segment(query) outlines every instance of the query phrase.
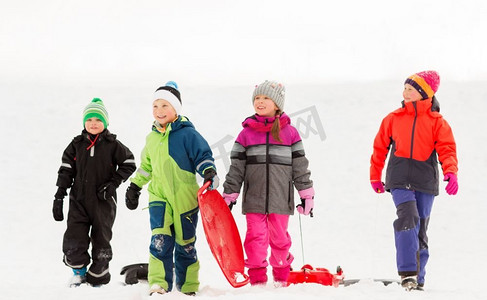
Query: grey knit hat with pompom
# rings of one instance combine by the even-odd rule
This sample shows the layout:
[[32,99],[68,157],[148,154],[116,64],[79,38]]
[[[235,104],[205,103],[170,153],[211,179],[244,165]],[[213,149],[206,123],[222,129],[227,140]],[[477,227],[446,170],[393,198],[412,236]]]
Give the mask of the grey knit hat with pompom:
[[255,87],[252,98],[252,103],[257,95],[264,95],[272,99],[281,112],[284,108],[285,96],[285,86],[280,83],[273,81],[266,80],[266,81]]

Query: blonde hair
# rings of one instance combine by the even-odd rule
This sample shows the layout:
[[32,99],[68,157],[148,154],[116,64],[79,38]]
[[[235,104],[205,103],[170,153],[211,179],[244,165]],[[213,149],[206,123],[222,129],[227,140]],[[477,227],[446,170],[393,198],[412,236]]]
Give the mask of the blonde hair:
[[275,119],[273,123],[273,125],[271,129],[271,134],[274,139],[280,143],[282,143],[282,139],[280,137],[280,119],[279,119],[282,113],[281,110],[278,109],[276,112]]

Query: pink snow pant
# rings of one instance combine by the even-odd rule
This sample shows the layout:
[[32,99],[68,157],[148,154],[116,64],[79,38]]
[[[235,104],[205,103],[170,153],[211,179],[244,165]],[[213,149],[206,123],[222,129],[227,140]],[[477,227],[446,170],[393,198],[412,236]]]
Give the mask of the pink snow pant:
[[289,219],[289,215],[272,214],[246,213],[247,227],[247,231],[244,243],[244,247],[247,257],[245,264],[249,270],[250,284],[262,284],[267,282],[267,250],[270,245],[271,251],[271,255],[269,259],[269,263],[273,268],[273,273],[274,281],[281,282],[286,282],[290,271],[290,266],[294,258],[289,251],[291,244],[291,237],[287,231]]

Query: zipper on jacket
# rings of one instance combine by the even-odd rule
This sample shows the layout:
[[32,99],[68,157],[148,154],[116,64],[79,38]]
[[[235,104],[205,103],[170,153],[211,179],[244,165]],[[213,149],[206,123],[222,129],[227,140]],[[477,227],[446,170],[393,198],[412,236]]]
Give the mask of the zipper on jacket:
[[412,103],[415,113],[413,123],[411,134],[411,138],[410,155],[408,172],[408,176],[407,178],[408,182],[406,186],[407,190],[411,188],[410,180],[411,176],[412,162],[413,157],[414,141],[415,129],[417,118],[417,109],[416,102],[414,102]]
[[268,214],[269,212],[269,181],[270,183],[269,174],[269,132],[267,132],[266,135],[266,192],[265,209],[265,213]]
[[92,157],[94,156],[94,152],[95,144],[96,143],[98,138],[100,134],[97,134],[94,139],[95,140],[91,140],[90,137],[90,136],[91,135],[87,134],[87,138],[91,143],[87,148],[87,150],[90,150],[90,156]]

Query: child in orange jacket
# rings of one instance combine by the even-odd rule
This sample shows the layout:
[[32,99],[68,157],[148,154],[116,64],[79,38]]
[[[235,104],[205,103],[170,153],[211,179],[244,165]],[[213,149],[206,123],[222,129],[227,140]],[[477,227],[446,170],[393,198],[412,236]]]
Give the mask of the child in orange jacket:
[[[452,131],[449,125],[439,112],[439,104],[435,96],[441,79],[436,71],[424,71],[412,75],[406,79],[404,87],[402,107],[388,114],[383,120],[374,142],[370,170],[370,179],[372,187],[376,193],[382,193],[386,190],[391,192],[396,209],[398,218],[394,222],[397,268],[404,287],[409,290],[414,289],[422,289],[424,285],[425,267],[429,257],[427,230],[434,197],[439,194],[439,180],[438,159],[441,164],[445,181],[447,181],[446,192],[450,195],[455,195],[458,190],[458,184],[457,177],[458,165],[455,142]],[[389,149],[391,153],[386,172],[386,180],[385,185],[381,180],[382,172]]]

